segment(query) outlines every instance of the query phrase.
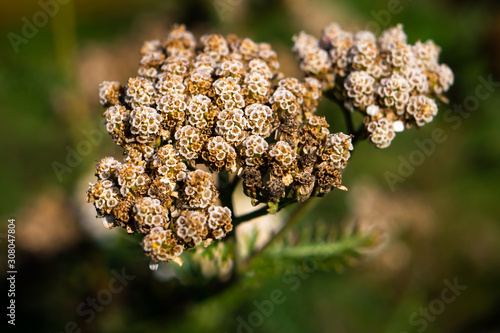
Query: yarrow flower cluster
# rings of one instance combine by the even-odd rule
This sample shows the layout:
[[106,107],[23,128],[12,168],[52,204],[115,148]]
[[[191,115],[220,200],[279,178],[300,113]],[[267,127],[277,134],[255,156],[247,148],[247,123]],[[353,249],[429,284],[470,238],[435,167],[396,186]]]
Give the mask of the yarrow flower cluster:
[[269,45],[230,35],[226,37],[217,34],[203,35],[198,42],[184,26],[176,26],[163,41],[157,40],[145,42],[141,50],[141,58],[138,76],[129,79],[124,86],[117,82],[103,82],[100,87],[100,102],[105,108],[106,128],[116,143],[125,149],[125,159],[120,162],[108,156],[98,162],[96,169],[97,182],[90,185],[87,199],[94,204],[99,217],[103,217],[107,228],[124,227],[128,232],[145,234],[142,244],[145,252],[155,262],[179,261],[178,256],[186,249],[221,239],[233,229],[231,209],[217,204],[219,194],[212,172],[230,171],[242,178],[245,192],[254,202],[276,204],[285,199],[304,200],[311,196],[323,195],[335,187],[341,187],[341,173],[352,149],[349,136],[341,133],[330,134],[325,119],[314,115],[321,93],[321,82],[314,78],[308,78],[303,82],[280,73],[276,54]]
[[232,35],[207,34],[198,40],[183,26],[175,26],[164,40],[146,41],[142,47],[138,75],[129,79],[125,85],[107,81],[100,84],[99,99],[104,108],[105,126],[115,142],[124,148],[125,157],[122,162],[106,156],[96,164],[97,181],[89,186],[88,197],[107,228],[121,227],[132,233],[144,233],[142,244],[144,251],[155,263],[172,261],[182,264],[180,257],[184,250],[200,245],[208,246],[215,240],[220,240],[233,230],[231,208],[224,206],[226,195],[220,199],[215,177],[222,172],[234,173],[232,183],[241,178],[244,192],[255,204],[266,203],[272,212],[291,202],[304,201],[313,196],[323,196],[335,188],[346,189],[342,184],[342,171],[346,166],[353,148],[353,134],[331,133],[326,119],[315,114],[318,103],[324,91],[340,100],[348,110],[358,110],[365,115],[365,131],[372,143],[381,148],[388,146],[398,131],[430,122],[438,111],[434,97],[441,98],[453,82],[453,74],[447,66],[438,64],[439,48],[431,41],[408,46],[401,26],[387,30],[378,38],[366,30],[352,35],[334,24],[325,29],[320,40],[303,33],[296,36],[294,50],[307,77],[303,81],[280,74],[277,56],[268,43],[259,43]]
[[447,101],[443,95],[453,83],[454,77],[452,71],[447,65],[439,63],[440,48],[431,41],[417,42],[413,45],[407,44],[407,37],[400,25],[386,30],[378,37],[368,31],[360,31],[354,34],[343,30],[338,24],[331,24],[324,29],[320,40],[303,32],[293,38],[295,42],[293,49],[300,61],[301,69],[309,76],[321,80],[323,87],[350,111],[356,110],[365,115],[364,130],[370,142],[380,149],[390,145],[396,133],[415,126],[420,127],[432,121],[438,111],[435,97]]

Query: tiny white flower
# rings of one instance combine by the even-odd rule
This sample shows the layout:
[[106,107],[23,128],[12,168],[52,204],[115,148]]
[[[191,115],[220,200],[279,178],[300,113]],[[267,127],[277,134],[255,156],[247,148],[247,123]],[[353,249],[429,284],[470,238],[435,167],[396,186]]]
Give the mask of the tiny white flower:
[[379,111],[379,106],[375,105],[369,105],[366,109],[366,113],[370,116],[375,116]]
[[399,120],[398,120],[394,122],[393,123],[393,130],[396,132],[400,132],[404,131],[405,127],[403,122]]

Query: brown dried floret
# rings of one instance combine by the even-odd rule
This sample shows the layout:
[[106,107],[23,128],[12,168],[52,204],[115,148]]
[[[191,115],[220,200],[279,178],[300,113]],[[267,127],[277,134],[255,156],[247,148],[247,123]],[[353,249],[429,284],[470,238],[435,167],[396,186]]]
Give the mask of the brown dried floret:
[[264,138],[268,137],[270,135],[276,124],[273,112],[269,106],[261,104],[256,103],[250,105],[246,107],[245,111],[245,115],[248,121],[248,128],[252,135],[253,134],[258,135]]
[[153,81],[149,79],[141,77],[136,77],[134,78],[130,78],[127,83],[125,100],[134,108],[141,106],[149,106],[155,104],[155,93],[156,93]]
[[186,176],[187,168],[186,164],[182,162],[180,154],[176,148],[171,144],[167,144],[167,145],[160,147],[156,152],[152,159],[151,168],[155,170],[159,176],[159,179],[164,179],[166,178],[170,179],[174,182],[183,180]]
[[125,151],[125,155],[124,162],[128,162],[145,167],[147,162],[151,160],[155,152],[155,149],[149,145],[137,143],[131,143],[124,146]]
[[309,117],[302,128],[302,133],[300,137],[301,142],[307,147],[306,150],[309,150],[316,146],[321,142],[325,140],[330,133],[328,129],[329,125],[324,117],[314,116]]
[[304,151],[298,156],[297,161],[297,166],[300,171],[301,169],[301,172],[312,173],[317,161],[317,155],[315,151],[310,152],[306,152]]
[[146,233],[150,230],[155,227],[164,227],[168,226],[169,217],[167,209],[161,205],[161,201],[158,199],[146,196],[147,197],[142,197],[136,201],[132,209],[135,225],[135,229],[139,232]]
[[130,225],[131,215],[133,205],[133,201],[129,198],[128,199],[120,200],[117,205],[113,209],[111,215],[113,218],[113,226],[121,227],[126,229],[128,233],[133,233],[133,229],[128,225]]
[[106,130],[110,133],[116,143],[120,145],[127,141],[127,136],[129,135],[130,127],[129,121],[130,111],[125,107],[121,105],[113,105],[107,109],[104,113]]
[[211,206],[208,210],[208,219],[207,224],[210,231],[213,237],[218,240],[224,237],[227,233],[232,231],[233,227],[231,221],[232,223],[231,215],[231,211],[228,207],[215,206]]
[[156,178],[152,181],[148,190],[147,195],[151,197],[158,198],[164,207],[171,207],[175,199],[178,195],[176,191],[178,187],[176,180],[171,178],[165,177],[160,178]]
[[197,128],[189,125],[179,128],[175,133],[176,147],[180,153],[185,159],[190,160],[196,159],[203,146],[205,138],[204,137]]
[[244,193],[248,196],[256,199],[262,188],[262,174],[257,168],[253,167],[244,167],[240,173],[240,177],[241,177],[243,181]]
[[175,93],[171,93],[161,97],[158,101],[158,104],[157,108],[159,112],[163,119],[162,125],[170,130],[174,130],[184,122],[187,105],[184,94]]
[[234,148],[224,140],[224,138],[220,136],[216,136],[210,138],[207,142],[204,150],[201,155],[212,172],[226,171],[230,170],[234,172],[236,169],[236,152]]
[[182,199],[185,207],[191,209],[204,209],[214,204],[218,196],[218,192],[215,186],[215,182],[209,173],[200,170],[196,170],[188,173],[181,193]]
[[207,237],[208,233],[208,228],[207,217],[204,212],[200,211],[194,211],[186,210],[181,213],[181,215],[176,219],[174,228],[175,228],[177,236],[189,247],[201,244],[200,243]]
[[120,99],[123,94],[123,87],[121,87],[120,83],[115,81],[105,81],[100,84],[99,89],[100,104],[107,107],[114,105],[120,104]]
[[120,165],[117,175],[118,184],[120,188],[120,192],[123,197],[127,197],[132,196],[136,197],[146,193],[147,192],[147,188],[150,182],[150,178],[146,172],[145,174],[145,167],[129,162]]
[[150,256],[153,261],[158,262],[167,262],[170,260],[172,260],[181,255],[184,249],[184,245],[180,243],[179,238],[171,230],[167,230],[162,227],[155,227],[144,237],[142,244],[144,251],[146,255]]
[[260,136],[255,135],[251,135],[242,143],[239,150],[240,156],[242,163],[248,166],[253,167],[260,166],[265,162],[264,159],[268,150],[269,146],[267,142]]
[[195,95],[190,98],[188,103],[187,112],[187,119],[189,124],[201,130],[209,130],[213,126],[215,118],[218,113],[218,109],[213,105],[211,100],[209,97],[202,95]]
[[103,216],[111,214],[112,209],[118,204],[120,199],[119,192],[118,188],[114,182],[110,180],[99,180],[97,183],[91,184],[87,192],[87,201],[92,204],[93,202],[99,216],[103,217]]
[[246,138],[248,134],[246,130],[248,127],[248,121],[241,109],[234,109],[230,110],[225,110],[220,112],[217,117],[216,128],[215,132],[219,135],[223,136],[227,141],[233,143],[237,143],[241,142]]
[[347,135],[343,133],[335,133],[327,136],[323,149],[319,151],[321,160],[331,165],[336,168],[341,169],[345,168],[347,162],[350,157],[350,151],[354,149],[351,140],[351,136]]
[[278,128],[278,138],[284,139],[282,140],[288,139],[296,143],[299,139],[300,131],[300,124],[297,118],[295,117],[287,117],[289,116],[281,118],[281,122]]
[[134,135],[136,140],[141,143],[155,142],[160,134],[161,132],[161,126],[162,118],[160,114],[153,108],[145,106],[139,106],[130,113],[129,124],[130,122],[130,132]]
[[117,173],[118,168],[120,167],[121,163],[112,157],[105,157],[99,161],[96,165],[96,171],[95,175],[101,180],[116,179]]
[[163,47],[166,49],[166,53],[170,56],[181,56],[188,57],[193,55],[196,44],[195,38],[191,32],[187,31],[184,25],[175,25],[173,29],[169,32],[166,39],[163,43]]
[[277,203],[278,202],[285,197],[286,192],[285,194],[286,187],[282,180],[278,178],[271,178],[266,182],[264,187],[263,192],[266,198],[269,202],[273,202]]
[[315,175],[316,181],[314,191],[314,195],[319,196],[323,196],[330,192],[332,189],[337,188],[341,186],[342,176],[340,170],[329,163],[321,163],[318,167],[314,175]]
[[311,173],[305,172],[299,172],[294,177],[294,183],[297,193],[297,199],[300,201],[304,201],[311,196],[314,187],[316,178]]

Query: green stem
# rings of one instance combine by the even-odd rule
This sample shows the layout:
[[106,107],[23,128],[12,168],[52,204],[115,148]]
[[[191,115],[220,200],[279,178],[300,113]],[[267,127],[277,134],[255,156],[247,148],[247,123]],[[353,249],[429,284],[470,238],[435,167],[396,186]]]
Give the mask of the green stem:
[[[233,225],[236,226],[242,223],[268,214],[269,206],[265,206],[252,212],[241,216],[235,216],[233,219]],[[293,200],[289,200],[285,201],[279,203],[278,210],[277,209],[278,212],[285,207],[292,203],[298,202],[294,198]]]
[[284,234],[298,221],[299,221],[303,214],[311,205],[315,201],[310,199],[306,201],[301,203],[300,203],[298,207],[292,212],[285,223],[284,223],[282,228],[268,240],[268,242],[257,251],[252,252],[246,259],[244,266],[248,266],[253,259],[257,256],[261,254],[271,245],[273,241],[280,237]]
[[343,113],[345,121],[346,126],[348,133],[354,135],[355,133],[354,127],[352,119],[352,112],[348,110],[345,106],[340,103],[338,103]]
[[290,258],[297,258],[314,256],[325,257],[329,257],[338,255],[364,247],[371,245],[373,243],[373,239],[368,236],[352,236],[341,239],[337,242],[325,244],[317,244],[303,245],[299,247],[286,247],[275,251],[267,252],[266,255],[271,257]]
[[337,97],[332,88],[324,93],[326,97],[337,104],[341,110],[344,117],[345,122],[347,131],[349,134],[353,135],[352,143],[354,144],[359,141],[366,139],[366,134],[365,128],[362,122],[356,131],[354,128],[354,124],[352,118],[352,112],[346,108],[342,100]]
[[249,213],[241,216],[235,216],[233,219],[233,224],[236,226],[242,223],[264,215],[268,214],[267,209],[269,208],[266,206]]
[[[233,198],[233,193],[239,181],[239,177],[235,176],[231,181],[229,181],[230,177],[229,173],[226,171],[219,173],[219,186],[220,198],[222,205],[228,207],[233,213],[234,209]],[[227,182],[227,185],[224,184]]]

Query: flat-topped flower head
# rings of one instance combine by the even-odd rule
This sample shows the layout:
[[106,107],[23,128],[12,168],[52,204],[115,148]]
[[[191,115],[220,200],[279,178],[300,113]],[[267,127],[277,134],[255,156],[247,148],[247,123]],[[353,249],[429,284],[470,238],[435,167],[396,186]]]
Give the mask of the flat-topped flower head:
[[[439,63],[440,48],[431,41],[409,44],[401,25],[386,30],[378,37],[369,31],[347,32],[335,23],[324,28],[319,39],[304,32],[294,37],[294,50],[305,79],[291,78],[280,72],[277,54],[268,43],[261,43],[234,35],[206,34],[198,39],[182,25],[175,25],[163,40],[148,40],[141,46],[137,72],[126,82],[104,81],[99,88],[99,99],[104,108],[105,126],[115,142],[123,148],[124,156],[121,161],[108,156],[97,162],[95,174],[98,180],[89,186],[86,199],[94,204],[98,217],[103,218],[107,228],[122,227],[129,233],[145,234],[141,246],[154,263],[173,261],[182,265],[179,255],[188,249],[223,239],[233,230],[230,194],[222,192],[235,186],[222,187],[228,179],[233,186],[241,179],[244,193],[251,198],[253,204],[267,204],[271,213],[291,202],[304,201],[313,196],[323,196],[335,188],[342,189],[342,172],[350,158],[354,142],[364,138],[380,149],[389,146],[396,132],[430,123],[437,114],[436,98],[447,100],[443,95],[453,83],[453,73],[447,65]],[[317,106],[323,96],[336,100],[343,109],[350,133],[332,133],[327,118],[316,115]],[[360,112],[364,118],[360,128],[354,131],[350,112]],[[224,194],[219,201],[219,190]]]
[[[367,126],[362,131],[376,141],[375,145],[380,148],[388,147],[394,136],[394,131],[384,129],[388,126],[384,120],[379,124],[380,117],[371,120],[376,106],[381,110],[391,124],[397,121],[403,122],[403,126],[397,125],[398,130],[415,126],[420,127],[430,122],[437,112],[437,104],[430,101],[437,98],[447,101],[443,94],[450,88],[454,79],[451,69],[445,64],[439,64],[440,48],[432,41],[417,41],[414,45],[408,44],[408,39],[401,24],[383,31],[378,37],[368,31],[360,31],[353,33],[345,31],[337,24],[332,24],[324,28],[320,40],[303,32],[294,37],[294,50],[302,68],[308,77],[318,79],[329,96],[334,98],[340,105],[348,110],[361,112],[367,118],[364,122]],[[329,75],[310,69],[316,63],[311,60],[322,54],[326,50],[331,67]],[[423,104],[427,105],[422,109]]]

